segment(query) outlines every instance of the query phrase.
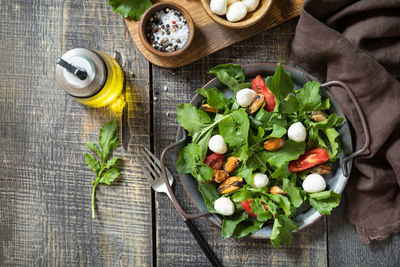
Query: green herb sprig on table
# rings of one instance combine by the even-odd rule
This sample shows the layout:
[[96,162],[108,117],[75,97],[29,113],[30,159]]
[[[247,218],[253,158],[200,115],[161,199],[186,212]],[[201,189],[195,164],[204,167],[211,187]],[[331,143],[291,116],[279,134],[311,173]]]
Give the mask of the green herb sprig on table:
[[93,186],[92,193],[92,200],[91,204],[92,212],[92,218],[95,219],[95,205],[94,207],[96,189],[98,184],[104,184],[109,185],[120,175],[120,171],[115,167],[117,160],[121,159],[121,157],[115,157],[108,159],[111,154],[113,150],[119,146],[121,142],[118,140],[117,123],[115,120],[111,120],[103,125],[99,133],[99,143],[101,150],[99,148],[95,143],[91,142],[86,143],[87,147],[93,151],[97,155],[100,160],[99,162],[92,154],[85,153],[85,161],[89,168],[94,172],[96,176],[95,180],[91,182]]
[[112,7],[112,11],[117,12],[123,16],[125,18],[129,17],[130,18],[136,21],[140,20],[141,16],[152,4],[150,0],[109,0],[108,3]]

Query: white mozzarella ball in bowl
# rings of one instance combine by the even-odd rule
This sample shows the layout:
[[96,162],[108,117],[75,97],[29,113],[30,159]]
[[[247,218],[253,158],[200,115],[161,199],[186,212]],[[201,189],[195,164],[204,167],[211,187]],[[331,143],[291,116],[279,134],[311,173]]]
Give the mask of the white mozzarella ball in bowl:
[[260,188],[268,185],[269,181],[267,174],[257,173],[253,175],[253,186],[257,188]]
[[227,0],[211,0],[210,3],[210,8],[212,11],[214,13],[218,15],[225,15],[227,10]]
[[239,21],[244,18],[247,14],[247,9],[246,5],[242,2],[236,2],[234,3],[228,7],[226,14],[228,21],[235,22]]
[[246,6],[247,8],[247,12],[251,12],[255,10],[259,4],[259,0],[243,0],[243,2]]
[[314,193],[324,191],[326,187],[326,183],[324,179],[321,175],[317,174],[312,174],[308,175],[304,181],[303,180],[302,186],[305,191],[309,193]]
[[246,89],[239,90],[236,95],[236,99],[238,103],[241,107],[246,107],[250,106],[257,96],[256,92],[253,90],[248,88],[244,88]]
[[221,197],[215,201],[214,206],[215,211],[220,214],[225,216],[229,216],[233,214],[235,209],[234,203],[229,199],[225,197]]
[[208,144],[209,149],[213,152],[218,154],[222,154],[226,153],[227,149],[227,145],[224,139],[221,135],[215,135],[211,137]]
[[298,142],[305,141],[307,135],[306,130],[302,123],[300,122],[296,122],[290,126],[287,133],[288,133],[288,138],[294,141]]

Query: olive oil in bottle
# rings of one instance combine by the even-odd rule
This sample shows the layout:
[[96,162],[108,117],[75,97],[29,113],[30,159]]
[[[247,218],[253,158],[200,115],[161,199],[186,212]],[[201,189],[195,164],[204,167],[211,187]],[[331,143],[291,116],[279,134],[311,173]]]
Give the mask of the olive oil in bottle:
[[106,106],[116,101],[125,103],[121,93],[123,89],[124,81],[124,74],[121,67],[114,58],[103,52],[90,50],[82,48],[75,48],[65,53],[62,57],[57,59],[56,74],[56,78],[58,82],[65,91],[79,102],[90,107],[96,108]]

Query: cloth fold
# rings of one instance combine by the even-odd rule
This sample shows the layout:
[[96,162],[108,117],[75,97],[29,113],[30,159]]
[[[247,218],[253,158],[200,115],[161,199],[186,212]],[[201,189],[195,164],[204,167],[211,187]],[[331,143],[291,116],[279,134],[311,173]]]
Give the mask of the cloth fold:
[[[380,240],[400,231],[400,82],[396,79],[400,78],[400,0],[364,0],[360,1],[340,0],[309,0],[304,4],[292,44],[292,54],[296,63],[308,72],[319,78],[321,82],[339,80],[349,85],[357,99],[366,117],[371,137],[371,143],[367,153],[355,160],[349,182],[345,190],[348,202],[347,213],[349,219],[356,227],[362,241]],[[355,149],[363,147],[364,135],[359,118],[350,100],[342,88],[332,88],[331,92],[340,105],[353,128]]]

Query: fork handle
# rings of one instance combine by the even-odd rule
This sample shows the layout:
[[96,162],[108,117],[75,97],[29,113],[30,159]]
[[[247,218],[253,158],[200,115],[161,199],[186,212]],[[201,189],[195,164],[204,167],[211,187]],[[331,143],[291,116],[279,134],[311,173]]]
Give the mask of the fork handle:
[[215,255],[209,246],[196,228],[195,226],[190,219],[185,219],[184,221],[187,226],[190,230],[192,234],[203,251],[209,260],[212,265],[212,266],[217,267],[222,267],[222,266]]

